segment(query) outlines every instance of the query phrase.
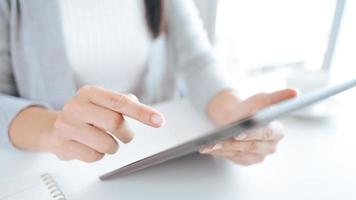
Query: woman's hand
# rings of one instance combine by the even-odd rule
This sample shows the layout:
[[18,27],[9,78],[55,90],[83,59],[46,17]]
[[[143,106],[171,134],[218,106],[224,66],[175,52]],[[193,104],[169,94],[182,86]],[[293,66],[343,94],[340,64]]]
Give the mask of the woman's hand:
[[[262,162],[266,156],[275,152],[278,143],[283,137],[283,132],[280,123],[276,122],[272,122],[266,127],[255,130],[252,130],[242,134],[235,138],[214,145],[208,146],[200,150],[201,153],[215,155],[224,157],[236,163],[243,165],[249,165]],[[242,102],[233,91],[224,91],[215,96],[208,106],[208,115],[218,126],[223,126],[251,115],[259,110],[285,100],[295,97],[298,93],[292,89],[286,89],[271,93],[262,93],[253,96]]]
[[[117,139],[125,143],[131,142],[133,134],[125,122],[124,116],[128,116],[148,125],[154,127],[160,127],[164,122],[163,116],[157,111],[149,107],[126,95],[113,92],[99,87],[91,86],[85,86],[79,90],[75,96],[65,104],[62,110],[57,112],[50,111],[36,107],[31,108],[22,112],[14,121],[10,132],[10,136],[16,147],[27,149],[48,151],[53,153],[63,160],[70,160],[75,159],[87,162],[91,162],[99,160],[106,154],[114,154],[118,149]],[[32,116],[35,121],[36,127],[32,128],[32,133],[28,134],[20,134],[22,128],[27,122],[25,121],[26,115],[28,119]],[[37,125],[36,120],[34,116],[39,117]],[[25,138],[30,137],[38,133],[37,137]],[[29,114],[34,111],[37,115]],[[33,138],[37,138],[35,142]],[[50,119],[46,122],[41,122]]]

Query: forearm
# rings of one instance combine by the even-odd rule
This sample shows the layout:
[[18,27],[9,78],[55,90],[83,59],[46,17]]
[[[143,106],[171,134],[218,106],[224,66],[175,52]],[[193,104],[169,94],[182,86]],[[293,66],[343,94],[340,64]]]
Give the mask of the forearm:
[[47,149],[45,139],[46,135],[52,127],[57,115],[57,112],[48,110],[44,108],[38,107],[29,107],[18,114],[16,118],[13,121],[9,129],[9,135],[10,139],[14,146],[20,149],[28,150],[41,151],[46,151]]

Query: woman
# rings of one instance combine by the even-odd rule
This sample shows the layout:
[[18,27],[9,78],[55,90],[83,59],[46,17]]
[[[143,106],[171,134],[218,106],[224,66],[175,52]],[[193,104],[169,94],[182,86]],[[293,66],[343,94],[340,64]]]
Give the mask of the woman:
[[[247,116],[259,109],[295,96],[295,90],[287,89],[268,94],[258,94],[242,102],[217,68],[217,62],[195,8],[191,0],[136,0],[128,1],[120,0],[102,1],[98,0],[74,1],[69,0],[53,1],[42,0],[34,1],[0,0],[0,112],[0,127],[1,139],[10,149],[11,144],[19,149],[51,152],[63,160],[77,159],[86,162],[92,162],[100,159],[106,154],[114,154],[118,149],[118,144],[114,138],[126,143],[133,139],[133,131],[125,124],[124,115],[153,127],[161,127],[164,122],[164,116],[154,109],[140,102],[128,93],[135,93],[145,104],[171,99],[179,95],[185,95],[217,125],[225,125]],[[218,144],[201,149],[201,153],[224,157],[242,165],[248,165],[260,162],[269,154],[274,152],[283,135],[280,129],[273,125]],[[151,64],[159,57],[166,58],[163,66]],[[165,51],[161,54],[156,50],[165,46]]]

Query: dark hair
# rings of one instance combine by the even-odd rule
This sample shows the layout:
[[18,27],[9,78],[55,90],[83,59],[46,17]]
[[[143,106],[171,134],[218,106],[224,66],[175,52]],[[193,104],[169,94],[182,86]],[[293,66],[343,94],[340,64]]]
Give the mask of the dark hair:
[[146,14],[147,22],[148,26],[150,29],[154,38],[158,37],[162,29],[163,17],[163,0],[144,0],[145,4]]

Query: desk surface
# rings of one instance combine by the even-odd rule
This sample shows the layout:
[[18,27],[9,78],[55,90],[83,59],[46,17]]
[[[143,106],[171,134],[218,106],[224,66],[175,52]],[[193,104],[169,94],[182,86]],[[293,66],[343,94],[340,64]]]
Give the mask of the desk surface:
[[72,199],[122,199],[126,197],[130,199],[222,199],[299,199],[356,199],[356,159],[355,155],[356,149],[356,135],[353,124],[355,120],[352,115],[355,109],[345,105],[340,107],[333,117],[323,120],[306,120],[291,118],[283,120],[286,127],[287,135],[279,147],[279,151],[261,164],[248,167],[237,166],[221,159],[200,155],[190,155],[137,173],[126,177],[105,182],[94,179],[88,182],[74,174],[80,174],[79,171],[71,172],[71,163],[57,161],[53,156],[29,153],[1,151],[0,158],[1,167],[0,174],[1,179],[21,176],[28,173],[50,172],[62,168],[67,169],[66,176],[55,177],[66,181],[69,177],[77,179],[63,186],[65,191],[74,192]]

